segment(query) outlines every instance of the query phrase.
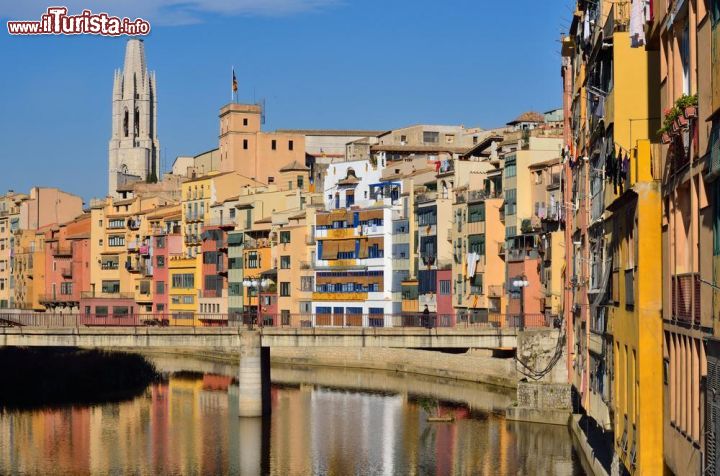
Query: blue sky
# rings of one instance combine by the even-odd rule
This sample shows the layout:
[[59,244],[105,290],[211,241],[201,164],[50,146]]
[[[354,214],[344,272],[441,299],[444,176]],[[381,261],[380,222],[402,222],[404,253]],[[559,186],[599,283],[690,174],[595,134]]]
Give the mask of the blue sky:
[[[148,66],[157,73],[160,152],[168,167],[177,155],[192,155],[217,146],[219,108],[230,99],[230,68],[234,64],[239,83],[241,100],[267,99],[267,130],[282,128],[318,128],[391,129],[414,123],[442,123],[486,127],[501,125],[527,109],[545,111],[561,105],[559,35],[570,19],[570,0],[533,1],[323,0],[212,0],[201,2],[169,0],[115,0],[108,2],[63,2],[73,14],[84,8],[151,20],[153,30],[145,40]],[[0,174],[0,190],[25,191],[34,185],[55,186],[88,198],[105,195],[113,70],[122,66],[125,39],[86,36],[10,37],[3,22],[0,44],[2,71],[0,78],[0,157],[4,173]],[[48,4],[31,0],[0,6],[0,19],[37,20]]]

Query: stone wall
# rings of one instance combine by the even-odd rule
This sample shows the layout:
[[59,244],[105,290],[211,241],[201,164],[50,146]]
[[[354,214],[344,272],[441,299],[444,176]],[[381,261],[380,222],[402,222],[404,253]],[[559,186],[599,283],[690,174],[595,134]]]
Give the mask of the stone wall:
[[517,403],[519,407],[539,409],[540,410],[571,410],[571,389],[569,384],[552,384],[537,382],[519,382],[517,388]]
[[531,329],[519,333],[517,339],[517,358],[521,362],[517,362],[517,369],[519,373],[524,374],[531,373],[525,367],[535,372],[541,372],[552,365],[551,369],[541,378],[536,381],[551,383],[567,383],[567,375],[565,345],[565,336],[557,329]]

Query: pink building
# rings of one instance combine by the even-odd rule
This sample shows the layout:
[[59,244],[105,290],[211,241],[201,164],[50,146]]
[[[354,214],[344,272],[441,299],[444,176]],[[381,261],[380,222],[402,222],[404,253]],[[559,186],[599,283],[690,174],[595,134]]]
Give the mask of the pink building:
[[82,293],[90,290],[90,229],[91,225],[89,215],[83,215],[74,220],[56,227],[49,228],[45,233],[45,285],[44,292],[40,297],[40,301],[49,311],[61,313],[80,313],[80,302]]
[[438,325],[446,326],[447,325],[454,325],[455,319],[455,314],[452,301],[453,292],[452,285],[452,269],[445,269],[443,270],[438,270],[436,274],[437,283],[436,284],[437,293],[436,298],[436,313],[438,321]]
[[178,255],[182,253],[182,237],[179,233],[167,234],[166,230],[158,229],[152,237],[153,243],[153,269],[152,286],[153,302],[152,307],[154,313],[161,314],[167,313],[168,307],[168,293],[169,281],[168,264],[171,255]]

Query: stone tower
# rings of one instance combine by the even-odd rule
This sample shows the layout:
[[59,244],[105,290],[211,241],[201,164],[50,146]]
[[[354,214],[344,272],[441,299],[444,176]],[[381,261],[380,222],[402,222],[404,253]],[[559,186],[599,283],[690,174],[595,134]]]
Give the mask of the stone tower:
[[160,166],[159,143],[157,136],[157,102],[155,73],[147,71],[143,40],[139,39],[130,39],[127,43],[123,69],[115,71],[114,78],[112,112],[112,134],[109,144],[109,183],[108,195],[119,197],[118,188],[136,180],[145,181],[152,178],[160,180]]

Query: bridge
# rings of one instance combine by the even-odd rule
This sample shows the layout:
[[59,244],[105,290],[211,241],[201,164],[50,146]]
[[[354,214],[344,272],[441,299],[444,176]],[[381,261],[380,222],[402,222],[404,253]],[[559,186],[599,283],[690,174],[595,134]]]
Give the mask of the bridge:
[[395,327],[259,327],[238,322],[222,327],[200,326],[110,325],[86,325],[79,316],[23,318],[5,313],[0,318],[0,345],[24,347],[75,347],[108,349],[119,348],[189,348],[227,351],[240,350],[239,379],[239,395],[240,417],[257,417],[269,412],[270,368],[270,350],[274,347],[376,347],[426,349],[517,348],[519,330],[518,326],[497,326],[492,323],[457,325],[450,327],[417,326]]

